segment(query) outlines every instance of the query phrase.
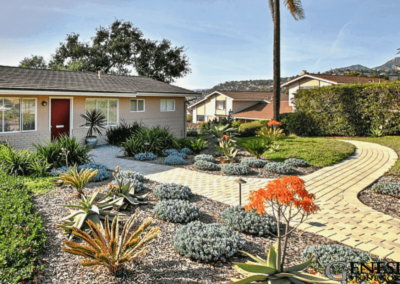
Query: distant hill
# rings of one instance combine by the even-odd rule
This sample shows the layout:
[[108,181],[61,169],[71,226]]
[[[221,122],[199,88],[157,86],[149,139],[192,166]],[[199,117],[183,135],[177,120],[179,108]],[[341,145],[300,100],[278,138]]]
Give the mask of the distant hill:
[[355,65],[352,65],[347,67],[337,68],[336,68],[332,70],[348,71],[348,70],[352,71],[369,70],[371,69],[367,67],[359,64]]
[[390,60],[384,64],[373,68],[375,70],[400,70],[400,57],[393,58],[395,59]]

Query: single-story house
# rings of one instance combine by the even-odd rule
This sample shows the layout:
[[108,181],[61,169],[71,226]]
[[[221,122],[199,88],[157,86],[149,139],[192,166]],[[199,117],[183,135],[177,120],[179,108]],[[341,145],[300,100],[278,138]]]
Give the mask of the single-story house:
[[354,83],[374,83],[387,82],[387,80],[379,78],[360,77],[354,76],[336,75],[314,74],[310,74],[305,71],[303,71],[300,75],[293,79],[282,84],[281,87],[284,88],[284,87],[289,89],[289,105],[293,106],[292,100],[297,90],[302,89],[310,89],[322,87],[324,86],[339,85]]
[[[245,121],[250,120],[263,120],[272,119],[272,101],[273,93],[267,92],[241,91],[215,91],[188,107],[193,112],[193,123],[205,122],[217,118],[218,120],[224,117],[228,117],[230,111],[232,111],[232,117]],[[289,103],[287,94],[281,94],[281,113],[285,113],[292,112],[292,108]]]
[[[170,131],[177,137],[185,137],[186,129],[186,108],[185,97],[197,97],[199,94],[182,88],[141,76],[121,76],[98,73],[19,68],[18,67],[0,66],[0,140],[6,141],[16,148],[32,148],[32,143],[48,140],[53,140],[62,134],[78,137],[79,141],[84,142],[87,132],[85,121],[80,115],[94,108],[102,110],[107,117],[107,127],[117,126],[123,118],[128,124],[136,121],[148,126],[153,126],[157,125],[169,127]],[[99,144],[106,143],[104,136],[99,139]]]

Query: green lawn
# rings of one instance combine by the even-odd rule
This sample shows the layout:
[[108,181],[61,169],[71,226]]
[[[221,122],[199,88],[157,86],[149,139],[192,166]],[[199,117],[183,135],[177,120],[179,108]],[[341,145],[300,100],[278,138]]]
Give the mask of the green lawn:
[[33,195],[37,195],[46,193],[55,187],[55,185],[50,181],[53,180],[53,177],[37,177],[25,176],[23,177],[22,178],[24,183],[26,187]]
[[[329,166],[337,163],[348,157],[354,153],[355,149],[353,145],[333,139],[321,138],[308,138],[293,136],[285,137],[275,143],[280,144],[278,151],[272,153],[267,151],[262,155],[269,160],[280,161],[284,161],[285,159],[294,157],[303,159],[315,166],[322,167]],[[250,139],[256,139],[256,137],[248,137],[244,138],[239,138],[238,143],[240,146],[240,142]]]
[[[400,136],[386,136],[384,137],[379,137],[375,138],[371,137],[355,138],[343,138],[346,140],[355,140],[368,142],[375,143],[392,148],[400,157]],[[397,160],[395,164],[391,169],[386,175],[395,175],[400,177],[400,160]]]

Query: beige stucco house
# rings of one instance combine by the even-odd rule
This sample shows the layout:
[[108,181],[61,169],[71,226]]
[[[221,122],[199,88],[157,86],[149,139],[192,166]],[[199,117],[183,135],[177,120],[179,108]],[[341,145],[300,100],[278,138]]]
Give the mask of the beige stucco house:
[[379,78],[357,77],[335,75],[315,74],[310,74],[304,71],[299,76],[281,85],[282,88],[289,88],[289,105],[293,106],[292,100],[297,90],[302,89],[310,89],[334,85],[340,85],[354,83],[378,83],[383,82],[388,80]]
[[[80,115],[91,109],[96,108],[103,110],[107,118],[107,127],[112,127],[118,125],[122,119],[129,123],[136,121],[140,122],[147,126],[167,126],[176,137],[184,137],[186,130],[186,110],[185,97],[196,97],[200,94],[182,88],[141,76],[120,76],[89,72],[79,72],[21,68],[4,66],[0,66],[0,140],[6,141],[16,148],[32,148],[32,143],[36,143],[54,139],[61,134],[78,137],[83,143],[88,129],[82,125],[86,122]],[[99,140],[99,144],[106,143],[103,137]]]
[[[233,91],[214,91],[202,99],[188,107],[192,111],[193,117],[193,123],[206,122],[215,119],[215,118],[220,119],[224,117],[228,117],[230,111],[232,111],[232,115],[234,118],[246,121],[249,120],[264,120],[272,118],[272,98],[273,94],[268,92]],[[289,106],[288,95],[284,94],[281,94],[281,113],[292,112],[292,108]]]

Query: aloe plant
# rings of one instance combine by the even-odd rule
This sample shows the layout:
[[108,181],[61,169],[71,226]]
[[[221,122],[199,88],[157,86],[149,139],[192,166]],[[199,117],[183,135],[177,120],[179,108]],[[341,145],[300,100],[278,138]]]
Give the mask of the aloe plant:
[[65,235],[69,235],[70,239],[74,236],[70,233],[75,229],[88,229],[85,225],[85,221],[89,220],[98,225],[102,227],[101,219],[105,219],[106,216],[127,216],[121,213],[115,214],[109,212],[104,210],[113,208],[116,204],[121,203],[122,199],[123,198],[119,198],[105,202],[99,203],[94,203],[99,193],[102,188],[101,188],[94,193],[93,193],[91,197],[85,197],[83,194],[81,197],[81,201],[76,205],[64,205],[64,207],[76,209],[78,210],[74,210],[70,209],[71,214],[61,219],[64,223],[58,226],[65,230]]
[[157,227],[150,230],[144,237],[140,238],[141,234],[153,223],[153,218],[146,218],[141,225],[137,227],[133,233],[129,234],[134,223],[135,215],[132,215],[125,225],[120,236],[119,233],[118,216],[114,218],[110,229],[107,215],[105,222],[105,231],[93,222],[89,220],[87,223],[93,233],[94,239],[88,234],[79,229],[74,228],[72,234],[88,245],[83,245],[70,241],[64,241],[64,244],[70,248],[62,248],[62,250],[68,253],[85,257],[86,259],[79,262],[82,266],[95,266],[99,265],[106,266],[110,273],[114,274],[121,270],[124,264],[141,256],[147,252],[147,245],[159,236],[160,229]]
[[283,284],[288,284],[292,283],[297,284],[307,283],[330,284],[337,284],[337,282],[324,277],[313,275],[302,271],[312,263],[313,255],[306,262],[281,270],[280,255],[280,248],[277,244],[277,251],[271,246],[267,254],[267,261],[261,258],[242,251],[245,254],[255,261],[249,261],[245,263],[235,263],[234,269],[239,273],[245,274],[247,277],[243,279],[231,279],[237,284],[256,283]]
[[92,168],[82,169],[78,172],[77,165],[73,167],[68,169],[69,170],[65,173],[61,173],[59,177],[54,180],[53,182],[58,185],[66,184],[70,185],[76,189],[78,193],[78,197],[80,198],[83,194],[83,190],[92,178],[93,178],[97,175],[98,171],[99,170],[92,171]]
[[122,176],[118,174],[120,170],[120,166],[117,166],[113,176],[115,180],[115,184],[109,183],[109,189],[108,194],[99,202],[101,203],[105,202],[109,202],[113,200],[119,199],[119,202],[114,204],[119,207],[124,205],[125,201],[132,205],[145,204],[148,203],[143,201],[147,194],[140,196],[135,195],[135,191],[134,184],[135,180],[131,179],[127,179]]

